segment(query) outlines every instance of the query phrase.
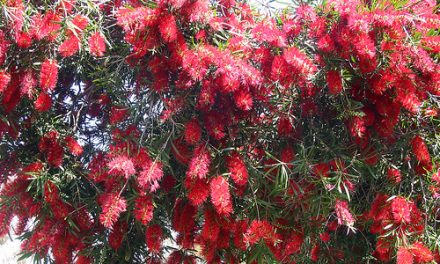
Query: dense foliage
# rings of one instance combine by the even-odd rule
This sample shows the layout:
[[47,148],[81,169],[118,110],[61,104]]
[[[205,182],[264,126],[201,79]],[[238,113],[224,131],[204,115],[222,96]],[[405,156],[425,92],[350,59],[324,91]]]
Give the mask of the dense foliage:
[[331,0],[311,5],[303,2],[272,15],[261,15],[244,2],[196,0],[56,0],[2,0],[0,19],[0,185],[0,234],[15,233],[22,241],[23,256],[56,263],[195,263],[199,260],[211,263],[357,263],[396,262],[400,264],[439,262],[440,230],[440,65],[440,15],[435,0],[351,0]]

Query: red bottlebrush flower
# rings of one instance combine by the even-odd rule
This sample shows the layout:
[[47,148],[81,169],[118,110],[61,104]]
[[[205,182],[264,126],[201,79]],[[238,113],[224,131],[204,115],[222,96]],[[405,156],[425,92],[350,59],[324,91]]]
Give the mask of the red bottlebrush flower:
[[177,182],[175,178],[171,175],[167,175],[162,179],[161,184],[161,189],[166,193],[170,192],[176,185]]
[[55,167],[60,167],[62,163],[64,154],[62,146],[57,142],[54,142],[47,152],[47,159],[49,164]]
[[147,188],[152,192],[156,191],[159,187],[159,183],[158,182],[163,176],[163,171],[162,164],[161,162],[157,160],[153,160],[149,157],[145,162],[143,169],[140,173],[138,179],[137,179],[140,186],[144,187],[142,188]]
[[65,139],[65,142],[67,147],[74,156],[79,156],[83,153],[83,149],[75,139],[71,136],[67,136]]
[[423,139],[419,136],[415,136],[412,140],[411,142],[412,150],[416,158],[421,164],[426,165],[430,163],[431,161],[431,159],[430,154],[426,145]]
[[49,181],[47,181],[44,186],[44,191],[43,196],[44,194],[44,200],[48,203],[53,203],[59,200],[59,195],[58,188],[53,182]]
[[211,210],[205,210],[204,215],[204,222],[203,227],[201,233],[201,237],[205,240],[214,242],[215,241],[216,241],[220,232],[220,227],[217,222],[216,219],[215,214],[216,213]]
[[136,170],[133,162],[128,156],[124,155],[119,155],[110,160],[107,165],[109,169],[109,173],[116,175],[122,175],[127,179],[132,175],[136,174]]
[[57,7],[57,9],[59,12],[63,12],[70,13],[73,9],[76,3],[76,0],[62,0]]
[[367,128],[365,120],[365,118],[357,116],[354,116],[350,121],[349,119],[348,126],[350,134],[353,138],[356,138],[361,139],[365,137],[367,132]]
[[153,217],[153,211],[154,209],[151,197],[147,196],[139,196],[135,201],[135,205],[134,214],[135,218],[141,222],[142,222],[142,224],[146,225],[150,222]]
[[44,112],[48,111],[51,107],[52,106],[52,102],[51,98],[47,93],[43,92],[41,92],[38,97],[34,103],[34,106],[36,110],[40,112]]
[[412,254],[409,249],[404,247],[400,247],[398,250],[397,255],[397,259],[396,264],[413,264],[414,262],[414,258]]
[[387,172],[387,178],[392,182],[396,184],[400,183],[401,181],[401,174],[399,170],[394,168],[389,168]]
[[196,145],[201,139],[202,134],[202,130],[198,121],[194,118],[193,118],[185,124],[184,138],[187,144],[188,143],[190,145]]
[[335,50],[335,44],[330,35],[326,34],[318,40],[317,45],[317,46],[320,50],[324,52],[329,53]]
[[110,124],[113,125],[114,125],[121,122],[122,121],[126,118],[128,111],[128,109],[116,106],[112,106],[111,108],[110,115]]
[[234,100],[236,105],[240,110],[247,111],[251,110],[253,106],[253,100],[252,96],[248,91],[242,90],[238,90],[238,91],[234,93]]
[[5,205],[5,206],[0,207],[0,236],[3,236],[9,233],[10,224],[14,215],[14,213],[12,209],[11,211],[11,207]]
[[20,94],[22,95],[26,95],[30,98],[31,98],[34,92],[34,89],[37,83],[37,80],[32,70],[31,69],[27,69],[23,74],[20,79]]
[[4,71],[0,71],[0,93],[3,93],[6,89],[11,79],[11,78],[10,74]]
[[405,198],[401,197],[397,197],[392,200],[391,205],[391,210],[393,218],[395,222],[395,223],[400,224],[404,222],[406,223],[410,223],[411,221],[411,203],[408,202]]
[[287,63],[293,67],[294,72],[300,74],[302,79],[299,81],[306,81],[312,78],[315,73],[316,73],[317,69],[316,67],[308,57],[296,47],[289,47],[288,49],[284,50],[283,57]]
[[16,41],[18,47],[24,49],[29,48],[32,44],[32,40],[33,42],[31,35],[27,32],[21,32],[17,34]]
[[182,263],[183,259],[183,255],[181,251],[176,250],[176,251],[173,252],[169,255],[167,263],[168,264]]
[[440,184],[440,169],[432,175],[431,180],[438,184]]
[[177,38],[178,31],[175,18],[172,14],[167,14],[160,19],[159,29],[161,36],[165,42],[169,43],[174,42]]
[[88,41],[89,49],[91,54],[96,57],[99,57],[103,56],[106,50],[106,46],[104,37],[103,36],[100,32],[95,32],[89,37]]
[[161,226],[156,224],[151,226],[149,226],[146,230],[146,232],[145,237],[147,246],[150,252],[155,253],[159,253],[161,248],[163,232]]
[[78,254],[76,259],[75,264],[92,264],[94,260],[89,257],[84,255],[80,255]]
[[77,15],[72,19],[72,23],[74,26],[75,27],[71,29],[72,32],[68,32],[73,34],[73,32],[78,33],[81,33],[87,26],[89,22],[89,19],[86,17],[82,15]]
[[335,211],[338,218],[338,224],[341,225],[347,225],[345,226],[351,227],[353,226],[355,221],[348,207],[348,202],[337,199],[336,202],[335,207]]
[[285,162],[289,168],[292,168],[292,165],[290,164],[295,158],[295,153],[294,149],[290,146],[288,146],[284,148],[283,149],[281,152],[281,160],[284,164]]
[[186,173],[187,177],[193,177],[191,178],[197,177],[200,179],[202,179],[206,177],[209,171],[209,167],[211,162],[211,157],[209,152],[205,146],[203,145],[199,145],[194,149],[194,153],[193,156],[190,161],[188,169]]
[[326,163],[317,163],[319,164],[315,164],[312,169],[314,175],[321,177],[329,177],[330,173],[330,166]]
[[330,237],[331,238],[329,233],[328,232],[323,232],[325,233],[321,233],[319,236],[322,241],[326,243],[330,241]]
[[299,252],[304,242],[304,236],[302,233],[293,231],[288,237],[287,239],[288,239],[286,244],[285,253],[287,255],[291,255]]
[[273,227],[268,221],[264,220],[258,221],[260,220],[253,220],[245,234],[245,241],[251,245],[253,245],[257,243],[262,239],[270,243],[267,244],[275,244],[270,242],[277,242],[272,239],[273,235],[274,237],[275,231]]
[[319,260],[320,248],[318,244],[317,244],[313,246],[310,252],[310,258],[313,262],[317,262]]
[[48,59],[46,59],[42,64],[40,72],[40,84],[39,82],[40,88],[44,91],[52,90],[56,87],[58,76],[58,65],[56,60]]
[[188,165],[188,164],[190,161],[191,157],[191,153],[189,149],[185,143],[180,139],[178,139],[172,142],[171,150],[173,154],[173,155],[178,162],[184,165]]
[[127,223],[123,222],[120,220],[115,223],[115,224],[109,235],[108,240],[109,244],[112,249],[117,250],[121,247],[124,237],[124,236],[127,232]]
[[248,178],[248,173],[247,168],[244,162],[240,156],[237,152],[233,152],[230,156],[227,157],[226,161],[227,167],[231,175],[231,177],[235,183],[236,184],[240,186],[244,186],[247,184]]
[[42,39],[47,37],[48,41],[53,41],[56,37],[56,33],[61,27],[61,16],[53,11],[49,11],[44,14],[44,16],[38,13],[32,17],[31,30],[32,36],[38,40],[42,40]]
[[414,257],[415,263],[429,263],[433,261],[434,259],[434,257],[431,251],[424,245],[421,242],[417,242],[412,245],[409,248]]
[[341,77],[339,72],[334,70],[329,70],[326,75],[328,87],[329,87],[329,92],[334,95],[335,95],[339,94],[342,90],[343,89],[342,82],[342,77]]
[[117,220],[122,212],[126,211],[126,202],[124,198],[119,196],[119,194],[115,193],[103,193],[99,198],[99,202],[102,208],[102,212],[99,217],[100,222],[107,228],[112,228],[113,225]]
[[280,118],[278,122],[278,135],[281,137],[286,137],[290,136],[293,132],[293,126],[289,118],[285,117],[287,118]]
[[184,183],[185,188],[188,192],[188,198],[194,206],[198,206],[205,202],[209,195],[209,184],[207,180],[208,179],[204,179],[196,178],[186,177]]
[[58,49],[59,52],[62,57],[68,57],[72,56],[78,52],[80,48],[80,42],[77,36],[73,35],[71,35],[62,43],[61,44]]
[[211,200],[218,214],[221,215],[225,216],[229,215],[232,211],[232,207],[231,198],[229,190],[229,185],[226,179],[225,180],[222,176],[218,176],[211,179],[210,184],[210,188]]
[[369,148],[365,150],[363,155],[365,156],[364,159],[365,163],[366,163],[371,166],[372,166],[376,165],[379,159],[378,154],[375,148],[373,147],[369,147]]

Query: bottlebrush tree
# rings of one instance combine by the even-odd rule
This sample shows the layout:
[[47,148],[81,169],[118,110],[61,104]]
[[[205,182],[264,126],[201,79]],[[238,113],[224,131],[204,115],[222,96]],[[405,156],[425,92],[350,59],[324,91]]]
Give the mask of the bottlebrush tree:
[[231,0],[162,0],[158,1],[126,0],[111,1],[99,0],[5,0],[0,2],[0,163],[0,235],[15,233],[22,242],[22,258],[33,256],[39,261],[58,263],[306,263],[439,263],[440,229],[440,65],[440,15],[435,0],[355,0],[351,1],[331,0],[311,5],[303,2],[272,15],[265,15],[251,9],[248,3]]

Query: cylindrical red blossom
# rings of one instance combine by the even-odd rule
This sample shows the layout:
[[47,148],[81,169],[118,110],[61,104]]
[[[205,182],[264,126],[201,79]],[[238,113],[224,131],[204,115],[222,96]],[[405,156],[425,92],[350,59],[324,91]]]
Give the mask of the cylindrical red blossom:
[[177,251],[172,252],[169,256],[167,262],[167,264],[169,264],[182,263],[183,257],[183,255],[181,251],[175,250]]
[[162,16],[160,20],[159,29],[161,36],[164,41],[168,43],[174,42],[177,39],[178,31],[175,18],[172,14],[167,14],[163,16]]
[[292,168],[292,162],[295,158],[295,152],[292,146],[286,146],[286,147],[282,149],[281,154],[281,162],[286,163],[289,168]]
[[327,73],[326,77],[328,86],[329,88],[329,92],[334,95],[336,95],[342,92],[343,87],[342,84],[342,77],[341,77],[339,72],[335,70],[329,70]]
[[426,165],[430,163],[431,163],[431,159],[429,151],[424,141],[421,137],[417,135],[411,141],[412,150],[416,158],[421,164]]
[[151,197],[147,196],[139,196],[135,201],[134,217],[145,225],[146,225],[152,220],[153,216],[153,209],[154,211],[153,203]]
[[138,178],[137,179],[138,182],[141,187],[146,189],[148,188],[151,192],[155,192],[159,187],[159,180],[161,180],[163,176],[163,172],[162,163],[157,159],[153,160],[149,157],[145,162],[143,169],[139,174]]
[[289,118],[287,117],[280,117],[278,121],[278,128],[277,126],[278,131],[278,135],[281,137],[286,137],[290,136],[293,132],[293,126]]
[[246,243],[253,245],[257,243],[262,239],[266,242],[267,245],[275,245],[280,239],[280,237],[276,232],[275,228],[266,220],[253,220],[246,232],[244,239]]
[[196,118],[193,118],[185,124],[184,138],[187,144],[188,143],[190,145],[196,145],[201,139],[202,133],[202,129],[199,123]]
[[217,221],[214,211],[207,209],[206,209],[204,213],[204,220],[203,227],[201,232],[201,236],[204,240],[211,241],[213,242],[217,240],[217,238],[220,232],[220,227]]
[[313,262],[317,262],[319,260],[320,254],[320,250],[321,252],[319,244],[315,244],[312,248],[310,252],[310,258]]
[[80,41],[77,36],[73,35],[71,35],[62,43],[61,44],[58,49],[59,52],[62,57],[68,57],[72,56],[78,52],[80,48]]
[[293,67],[294,73],[296,73],[301,76],[301,81],[306,81],[312,78],[312,76],[316,73],[317,69],[316,67],[310,59],[302,52],[297,48],[292,46],[287,49],[285,49],[283,53],[283,57],[287,63]]
[[6,89],[11,79],[11,77],[9,73],[4,71],[0,71],[0,93],[3,93]]
[[125,235],[127,231],[127,223],[123,221],[119,220],[115,224],[108,237],[108,242],[111,248],[115,250],[118,250],[121,246]]
[[112,159],[108,162],[107,166],[109,169],[109,173],[114,175],[123,176],[127,179],[136,173],[136,170],[133,162],[131,158],[126,155],[118,155]]
[[363,138],[366,136],[367,130],[366,122],[364,117],[355,116],[349,120],[348,124],[348,128],[351,136],[354,138],[362,139]]
[[188,169],[186,173],[187,177],[196,177],[200,179],[202,179],[206,177],[209,171],[209,167],[211,162],[211,157],[209,152],[204,144],[202,144],[195,147],[193,154],[193,156],[190,161]]
[[78,254],[76,258],[75,264],[91,264],[93,263],[93,259],[90,257],[84,255],[80,255]]
[[195,218],[197,214],[197,209],[190,203],[179,199],[178,201],[177,199],[175,206],[174,205],[173,218],[172,225],[174,229],[175,230],[180,233],[191,233],[193,230],[195,226]]
[[184,183],[184,185],[188,193],[188,195],[187,193],[188,198],[194,206],[198,206],[205,202],[207,199],[209,195],[209,184],[207,179],[194,178],[190,177],[186,177]]
[[412,244],[409,248],[414,257],[414,259],[415,263],[419,264],[427,263],[431,263],[434,259],[434,257],[430,249],[426,247],[423,243],[419,242],[414,242],[416,243]]
[[304,242],[304,234],[300,232],[296,231],[292,231],[288,236],[286,239],[285,254],[287,255],[291,255],[297,253],[301,250],[302,245]]
[[103,56],[106,50],[106,46],[104,37],[103,36],[100,32],[95,32],[89,37],[88,41],[89,49],[91,54],[96,57],[99,57]]
[[8,205],[4,205],[0,207],[0,237],[2,237],[8,233],[12,219],[14,215],[14,212],[11,207],[7,206]]
[[17,34],[16,35],[16,42],[18,47],[23,49],[27,49],[28,48],[32,45],[32,41],[33,41],[30,34],[27,32],[21,32]]
[[44,91],[53,90],[56,86],[58,78],[58,65],[56,60],[50,59],[46,59],[42,64],[40,71],[40,80],[39,84],[41,89]]
[[61,145],[57,142],[53,142],[52,146],[47,150],[47,160],[49,164],[55,167],[60,167],[63,161],[64,153],[64,151]]
[[229,188],[229,184],[227,180],[221,176],[217,176],[213,178],[212,178],[210,182],[210,188],[211,200],[216,210],[219,215],[225,216],[229,215],[232,211],[232,205],[230,193]]
[[329,177],[330,175],[330,165],[322,162],[322,163],[315,164],[312,168],[313,174],[318,177]]
[[41,92],[38,97],[34,103],[34,105],[35,109],[39,112],[44,112],[48,111],[51,108],[52,104],[51,96],[44,92]]
[[22,95],[27,95],[30,99],[34,92],[34,88],[35,88],[37,84],[37,80],[33,71],[34,70],[28,69],[26,70],[25,70],[21,76],[20,81],[20,94]]
[[231,177],[235,183],[236,184],[240,186],[244,186],[247,184],[248,178],[248,173],[246,165],[240,156],[237,152],[233,152],[231,155],[226,158],[226,161],[227,167],[230,173]]
[[122,212],[126,211],[126,200],[117,193],[103,193],[99,198],[99,202],[102,208],[102,212],[99,217],[100,221],[104,226],[111,229],[113,225],[117,220]]
[[111,108],[109,122],[110,120],[110,124],[115,125],[119,123],[125,119],[127,115],[129,109],[118,106],[112,106]]
[[397,197],[392,200],[391,205],[391,210],[394,221],[398,224],[405,223],[410,223],[411,221],[411,210],[412,210],[410,202],[409,202],[403,197]]
[[72,263],[73,249],[65,239],[66,238],[61,238],[53,245],[52,250],[52,251],[54,258],[54,262],[55,264]]
[[65,142],[67,147],[74,156],[79,156],[83,153],[83,149],[81,145],[71,136],[67,136],[65,139]]
[[253,98],[250,92],[247,91],[243,89],[240,89],[234,93],[234,101],[237,107],[241,110],[245,111],[249,111],[252,109],[253,105]]
[[155,253],[159,253],[161,248],[163,238],[163,234],[162,227],[157,224],[149,226],[146,230],[146,232],[145,237],[147,246],[150,252]]
[[345,225],[351,227],[352,227],[355,221],[348,207],[348,202],[337,199],[335,205],[335,212],[338,218],[338,224],[341,225]]
[[414,262],[414,258],[412,254],[408,248],[404,247],[400,247],[397,252],[397,255],[396,264],[413,264]]
[[401,180],[401,175],[400,170],[393,168],[389,168],[387,172],[387,177],[392,183],[396,184],[400,183],[402,179]]

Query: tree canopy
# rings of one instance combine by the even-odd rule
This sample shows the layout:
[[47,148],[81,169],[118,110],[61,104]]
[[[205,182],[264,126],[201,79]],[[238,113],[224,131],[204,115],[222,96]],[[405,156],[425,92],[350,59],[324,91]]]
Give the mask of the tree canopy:
[[0,236],[14,232],[22,242],[22,258],[32,257],[46,263],[225,263],[384,263],[392,261],[403,264],[439,262],[440,230],[437,225],[440,218],[440,12],[435,0],[360,0],[297,1],[287,8],[268,14],[252,9],[247,2],[231,0],[28,0],[0,0]]

